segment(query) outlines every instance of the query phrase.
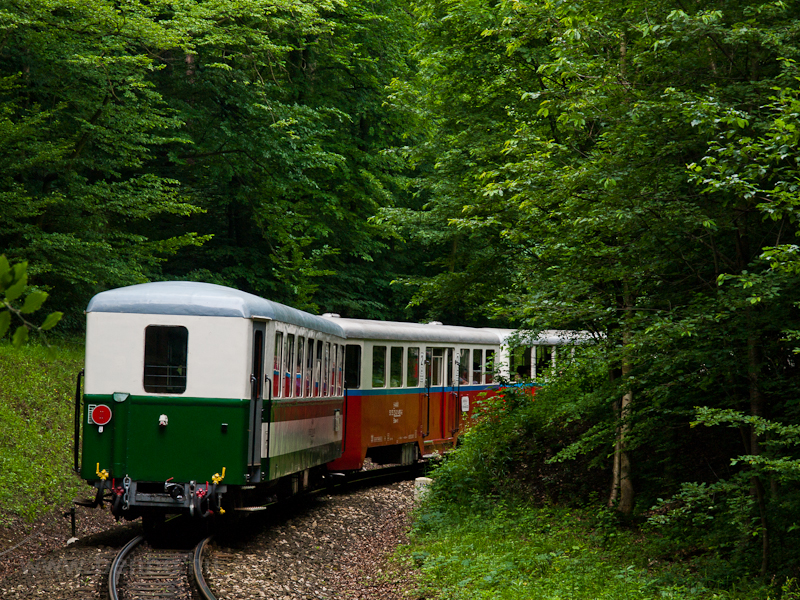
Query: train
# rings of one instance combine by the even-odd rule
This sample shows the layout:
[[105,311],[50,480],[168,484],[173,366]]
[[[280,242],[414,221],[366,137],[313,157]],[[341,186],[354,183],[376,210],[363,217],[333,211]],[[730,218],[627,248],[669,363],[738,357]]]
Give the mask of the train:
[[539,380],[556,364],[557,348],[570,340],[561,332],[544,332],[535,339],[521,342],[513,330],[344,318],[334,314],[315,315],[232,288],[206,283],[174,281],[146,283],[100,292],[87,304],[85,364],[77,382],[75,400],[75,470],[96,491],[91,506],[109,504],[115,517],[153,522],[169,514],[188,514],[202,519],[230,511],[256,510],[275,499],[300,493],[337,474],[361,470],[365,465],[410,464],[425,456],[452,449],[472,415],[478,395],[495,393],[500,381],[520,377]]

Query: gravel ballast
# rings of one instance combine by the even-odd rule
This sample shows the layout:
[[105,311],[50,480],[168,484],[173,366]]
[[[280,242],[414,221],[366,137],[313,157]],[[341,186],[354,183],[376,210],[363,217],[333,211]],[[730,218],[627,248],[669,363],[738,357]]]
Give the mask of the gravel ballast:
[[385,486],[361,489],[348,494],[317,497],[285,520],[266,526],[241,550],[214,546],[205,564],[206,577],[220,600],[248,599],[309,600],[342,598],[387,600],[413,598],[415,573],[410,568],[388,559],[396,547],[406,541],[409,513],[413,503],[413,482],[402,482]]
[[[409,514],[413,504],[413,482],[401,482],[343,493],[298,500],[289,508],[255,515],[243,521],[229,533],[220,533],[205,554],[204,575],[219,600],[273,599],[278,600],[322,600],[339,598],[371,600],[414,599],[415,573],[411,567],[389,558],[396,548],[406,542]],[[69,598],[99,598],[104,584],[99,577],[90,577],[110,556],[109,532],[83,538],[76,544],[64,548],[69,534],[60,527],[42,527],[35,547],[5,548],[4,563],[9,566],[0,575],[0,598],[53,598],[61,595],[53,592],[58,589]],[[110,526],[106,518],[95,518],[94,527],[104,522],[114,530],[128,530],[132,527]]]

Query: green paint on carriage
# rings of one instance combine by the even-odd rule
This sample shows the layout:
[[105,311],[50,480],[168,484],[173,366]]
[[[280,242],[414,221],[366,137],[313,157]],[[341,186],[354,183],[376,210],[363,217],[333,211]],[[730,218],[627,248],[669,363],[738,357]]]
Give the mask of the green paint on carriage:
[[[119,482],[126,475],[137,481],[164,481],[170,477],[179,482],[195,481],[204,482],[226,468],[225,484],[246,484],[249,415],[250,399],[224,399],[190,398],[170,396],[130,396],[123,402],[114,402],[112,395],[84,395],[82,478],[96,480],[97,463]],[[111,408],[113,417],[100,434],[98,426],[88,423],[88,405],[105,404]],[[168,423],[164,428],[158,424],[161,414],[167,415]]]

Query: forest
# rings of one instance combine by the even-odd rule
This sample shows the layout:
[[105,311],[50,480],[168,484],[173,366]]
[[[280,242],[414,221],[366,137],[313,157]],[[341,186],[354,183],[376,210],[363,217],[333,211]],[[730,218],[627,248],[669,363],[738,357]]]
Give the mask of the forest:
[[[514,395],[465,441],[463,457],[441,468],[452,495],[517,493],[546,503],[609,506],[622,527],[646,523],[695,553],[722,557],[721,571],[783,581],[800,574],[800,246],[797,239],[800,189],[800,5],[782,0],[373,0],[0,0],[0,251],[11,264],[27,264],[27,285],[64,317],[55,331],[80,333],[87,299],[101,290],[148,281],[193,280],[227,285],[305,310],[374,319],[439,320],[452,324],[585,331],[592,338],[529,404]],[[1,283],[6,292],[17,272],[5,268]]]

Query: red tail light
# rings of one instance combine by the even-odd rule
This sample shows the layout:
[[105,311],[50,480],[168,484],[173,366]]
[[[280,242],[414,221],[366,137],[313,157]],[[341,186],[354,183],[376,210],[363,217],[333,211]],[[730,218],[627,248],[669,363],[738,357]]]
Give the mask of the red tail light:
[[106,405],[102,404],[94,407],[91,412],[91,418],[93,422],[98,425],[103,426],[110,422],[112,415],[112,410]]

